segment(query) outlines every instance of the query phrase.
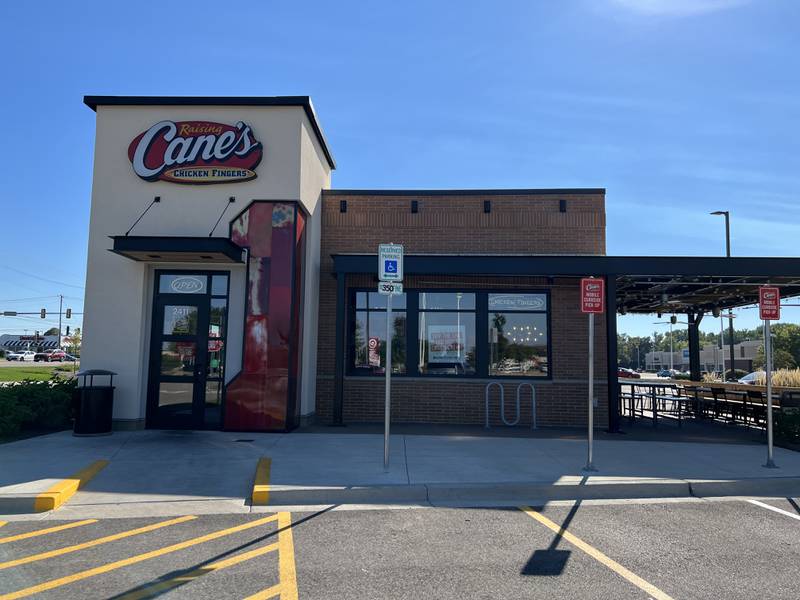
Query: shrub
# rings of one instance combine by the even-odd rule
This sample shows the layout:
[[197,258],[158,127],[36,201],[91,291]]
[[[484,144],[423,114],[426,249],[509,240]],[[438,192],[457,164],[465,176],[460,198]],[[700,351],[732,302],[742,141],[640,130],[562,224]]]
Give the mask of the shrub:
[[[771,379],[774,386],[781,387],[800,387],[800,369],[778,369],[772,373]],[[757,374],[756,381],[758,385],[766,385],[766,373],[762,371]]]
[[69,427],[72,417],[72,395],[77,382],[73,379],[66,380],[55,378],[45,382],[26,381],[15,383],[0,388],[0,435],[13,435],[25,428],[54,430]]
[[789,413],[781,411],[775,414],[774,429],[774,435],[777,440],[794,443],[800,443],[800,412],[793,412]]

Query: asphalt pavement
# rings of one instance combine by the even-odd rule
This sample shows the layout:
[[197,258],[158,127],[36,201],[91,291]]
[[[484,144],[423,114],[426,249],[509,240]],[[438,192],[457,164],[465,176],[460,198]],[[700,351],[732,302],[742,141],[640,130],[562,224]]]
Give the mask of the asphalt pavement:
[[796,565],[800,562],[800,505],[796,499],[743,499],[557,502],[533,508],[327,508],[321,511],[267,514],[240,514],[60,521],[55,519],[16,521],[0,526],[0,600],[27,597],[81,599],[108,598],[268,598],[321,600],[401,598],[406,599],[627,598],[787,599],[800,597]]

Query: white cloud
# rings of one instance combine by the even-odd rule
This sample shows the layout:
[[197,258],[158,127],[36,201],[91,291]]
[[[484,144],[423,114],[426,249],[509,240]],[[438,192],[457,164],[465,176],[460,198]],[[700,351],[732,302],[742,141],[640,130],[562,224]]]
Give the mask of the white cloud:
[[613,5],[641,15],[650,16],[687,16],[727,10],[746,3],[751,0],[610,0]]

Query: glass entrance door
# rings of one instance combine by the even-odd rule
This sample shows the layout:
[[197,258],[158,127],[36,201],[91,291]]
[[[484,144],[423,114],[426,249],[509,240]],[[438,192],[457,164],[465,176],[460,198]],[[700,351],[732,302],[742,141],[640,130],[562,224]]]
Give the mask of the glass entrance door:
[[159,273],[154,304],[147,419],[149,428],[219,429],[222,421],[224,382],[224,357],[227,308],[228,274],[193,273]]

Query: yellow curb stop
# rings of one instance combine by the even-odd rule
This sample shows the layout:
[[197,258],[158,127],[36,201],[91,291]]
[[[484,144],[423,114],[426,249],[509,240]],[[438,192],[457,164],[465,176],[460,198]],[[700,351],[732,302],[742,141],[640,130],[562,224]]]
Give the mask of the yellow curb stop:
[[53,485],[44,492],[37,495],[34,504],[34,508],[35,512],[43,512],[53,510],[57,508],[72,497],[76,492],[92,479],[108,464],[108,460],[97,460],[85,468],[69,477],[58,482]]
[[253,506],[263,506],[269,503],[271,459],[267,457],[263,457],[258,460],[256,471],[251,497],[251,502]]

